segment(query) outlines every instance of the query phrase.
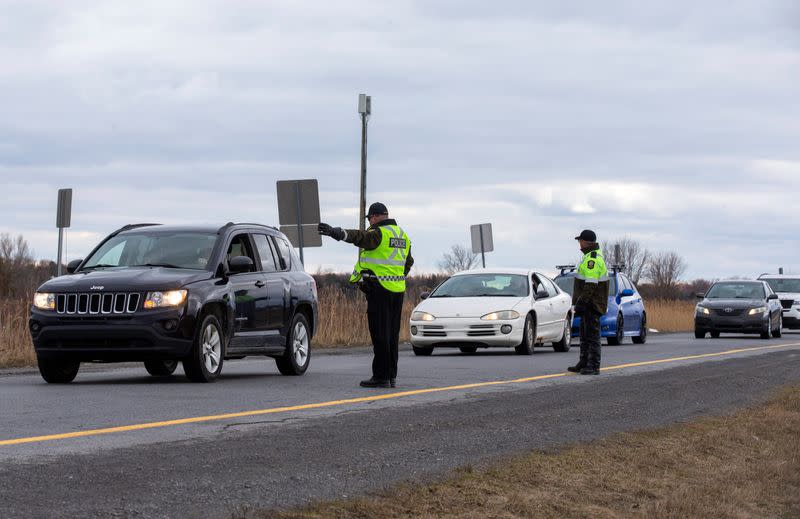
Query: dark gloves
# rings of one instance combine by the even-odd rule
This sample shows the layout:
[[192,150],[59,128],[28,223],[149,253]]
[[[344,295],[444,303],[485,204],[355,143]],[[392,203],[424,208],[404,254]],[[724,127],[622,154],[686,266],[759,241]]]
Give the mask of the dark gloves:
[[338,241],[342,240],[346,237],[346,233],[342,228],[338,227],[333,227],[325,223],[319,223],[318,226],[318,231],[320,235],[324,235],[329,236],[334,239]]

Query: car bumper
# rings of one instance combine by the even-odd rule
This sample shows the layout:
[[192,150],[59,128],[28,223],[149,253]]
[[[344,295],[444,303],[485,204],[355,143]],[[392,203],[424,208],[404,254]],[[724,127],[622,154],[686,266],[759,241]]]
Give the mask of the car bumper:
[[[464,345],[469,345],[487,347],[512,347],[522,343],[525,315],[516,320],[486,321],[479,318],[440,318],[433,321],[410,321],[410,338],[412,345],[420,347],[456,347]],[[510,332],[504,333],[502,327],[510,327]]]
[[789,309],[784,309],[782,314],[783,318],[783,327],[789,329],[800,329],[800,307],[794,306]]
[[768,318],[762,314],[751,316],[747,315],[731,317],[719,316],[695,316],[695,327],[696,331],[715,332],[744,333],[760,333],[769,327]]
[[[601,337],[616,337],[617,331],[617,324],[616,315],[606,315],[601,316],[600,323]],[[573,318],[572,325],[572,337],[576,338],[580,336],[580,328],[581,318],[577,316]]]
[[181,309],[167,309],[142,312],[131,316],[60,316],[50,312],[32,310],[29,322],[29,329],[37,356],[67,358],[83,361],[136,361],[156,359],[173,359],[187,356],[191,350],[195,328],[195,320]]

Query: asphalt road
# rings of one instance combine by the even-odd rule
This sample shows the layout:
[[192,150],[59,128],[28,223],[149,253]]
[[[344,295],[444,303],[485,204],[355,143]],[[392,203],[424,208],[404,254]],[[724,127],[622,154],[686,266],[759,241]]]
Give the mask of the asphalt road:
[[44,385],[37,373],[14,369],[0,374],[0,517],[227,517],[239,507],[285,507],[315,499],[357,495],[401,480],[425,479],[462,465],[477,464],[516,452],[597,438],[618,431],[666,424],[755,402],[780,384],[800,382],[800,334],[787,333],[783,339],[731,338],[698,340],[682,334],[652,337],[645,346],[629,344],[604,348],[604,373],[598,377],[564,376],[564,368],[575,361],[578,352],[557,353],[545,348],[526,358],[502,351],[464,355],[452,352],[421,358],[402,351],[397,389],[365,390],[356,385],[369,372],[370,354],[363,349],[339,353],[316,353],[309,371],[304,377],[281,377],[269,359],[246,360],[226,363],[221,380],[211,385],[190,384],[181,374],[167,380],[153,379],[139,366],[103,366],[82,371],[71,386]]

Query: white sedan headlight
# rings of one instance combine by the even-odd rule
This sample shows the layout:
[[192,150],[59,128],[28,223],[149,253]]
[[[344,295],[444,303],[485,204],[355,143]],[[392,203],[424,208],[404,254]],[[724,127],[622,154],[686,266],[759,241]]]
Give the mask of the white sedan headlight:
[[424,312],[416,311],[411,313],[411,320],[416,321],[432,321],[436,318],[431,314]]
[[161,308],[178,306],[184,303],[188,294],[188,290],[173,290],[175,291],[157,292],[149,292],[144,302],[144,309],[150,309]]
[[696,308],[696,313],[700,314],[709,315],[710,313],[709,309],[698,305]]
[[40,293],[36,292],[34,296],[33,304],[36,308],[44,310],[55,310],[55,294],[49,293]]
[[755,315],[765,313],[769,310],[766,306],[762,306],[760,307],[754,308],[750,310],[749,309],[748,315]]
[[499,311],[490,313],[485,315],[480,318],[483,320],[512,320],[517,319],[521,316],[518,312],[511,310],[506,310],[504,311]]

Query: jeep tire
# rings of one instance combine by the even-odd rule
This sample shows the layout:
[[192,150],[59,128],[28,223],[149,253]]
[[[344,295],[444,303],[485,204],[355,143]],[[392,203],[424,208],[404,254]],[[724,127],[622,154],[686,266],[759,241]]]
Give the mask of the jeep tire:
[[307,318],[301,313],[296,313],[291,322],[287,336],[285,353],[281,356],[276,358],[276,364],[279,371],[282,375],[291,376],[303,375],[306,371],[310,363],[311,351],[311,338]]
[[178,361],[174,360],[149,360],[144,362],[145,369],[151,376],[164,377],[172,375],[177,367]]
[[72,382],[75,378],[79,370],[80,365],[80,361],[73,361],[64,359],[37,357],[38,368],[42,377],[47,383],[56,384],[64,384]]
[[189,356],[183,359],[183,365],[187,378],[193,382],[207,383],[215,380],[221,372],[224,359],[224,335],[218,318],[213,314],[206,314],[201,320],[196,332],[192,348]]

